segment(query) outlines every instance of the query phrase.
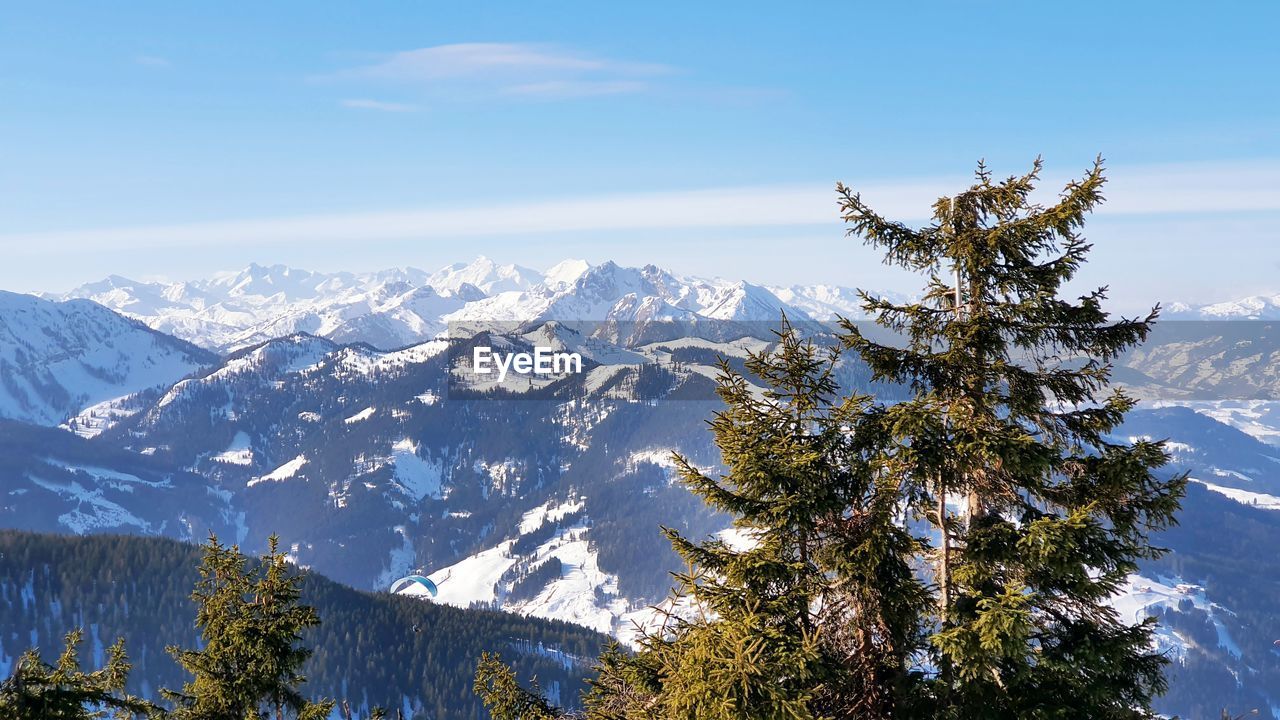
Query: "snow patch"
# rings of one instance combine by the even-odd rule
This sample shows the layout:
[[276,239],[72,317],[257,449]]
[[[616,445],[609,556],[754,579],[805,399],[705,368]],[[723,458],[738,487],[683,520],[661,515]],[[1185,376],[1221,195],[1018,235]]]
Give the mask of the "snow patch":
[[408,439],[401,439],[392,446],[392,459],[396,486],[402,493],[418,502],[428,497],[439,499],[442,495],[442,483],[444,464],[442,460],[423,459],[418,453],[419,445]]
[[217,462],[246,466],[252,464],[254,457],[249,436],[244,431],[238,431],[227,449],[215,455],[211,459]]
[[1207,488],[1243,504],[1270,510],[1280,510],[1280,497],[1222,486],[1193,478],[1192,480],[1201,484]]
[[252,479],[246,484],[250,487],[264,482],[277,482],[286,480],[296,476],[297,472],[308,462],[305,455],[300,455],[285,463],[269,473]]
[[584,506],[585,497],[577,500],[572,500],[551,508],[548,502],[524,513],[518,528],[521,535],[529,534],[541,528],[545,522],[558,522],[568,514],[580,511]]

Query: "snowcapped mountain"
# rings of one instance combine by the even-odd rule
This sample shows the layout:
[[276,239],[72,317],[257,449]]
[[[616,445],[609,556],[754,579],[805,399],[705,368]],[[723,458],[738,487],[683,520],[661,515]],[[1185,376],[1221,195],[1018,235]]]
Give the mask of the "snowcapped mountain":
[[[410,570],[434,571],[519,534],[520,518],[542,504],[575,498],[594,525],[574,531],[576,546],[554,554],[566,563],[588,561],[581,551],[590,540],[599,565],[587,594],[608,574],[620,585],[601,613],[662,594],[669,550],[658,530],[658,515],[676,507],[682,526],[701,528],[710,516],[660,468],[639,461],[674,448],[710,463],[713,449],[702,424],[711,396],[714,352],[684,353],[668,345],[625,350],[547,324],[545,341],[585,349],[587,371],[535,389],[506,391],[506,399],[465,393],[451,387],[449,343],[438,340],[391,352],[305,335],[284,337],[234,353],[216,367],[124,408],[92,439],[93,447],[120,449],[184,475],[197,474],[226,505],[206,524],[227,514],[238,535],[256,540],[279,532],[298,562],[365,589],[381,589]],[[42,474],[23,471],[1,481],[25,494]],[[682,400],[667,411],[646,411],[652,402],[674,393]],[[55,515],[40,529],[78,532]],[[724,347],[739,359],[759,342]],[[607,477],[621,481],[615,488],[601,485]],[[640,547],[643,563],[629,558]]]
[[473,279],[491,287],[511,276],[510,266],[499,267],[482,258],[471,266],[443,279],[438,287],[429,284],[430,275],[411,268],[361,274],[308,272],[279,265],[267,267],[254,264],[238,272],[220,274],[206,280],[169,284],[138,282],[115,276],[77,288],[61,297],[88,298],[157,329],[217,351],[235,350],[278,337],[300,332],[333,338],[341,342],[365,342],[383,347],[397,347],[432,337],[443,329],[440,317],[486,296],[484,291],[462,279]]
[[252,265],[238,272],[218,274],[209,279],[169,284],[133,281],[116,275],[75,289],[56,298],[87,298],[159,330],[219,352],[232,351],[298,332],[330,338],[339,342],[362,342],[381,348],[400,347],[434,338],[452,322],[608,321],[622,323],[730,321],[737,322],[775,322],[784,311],[794,320],[828,320],[838,315],[860,317],[855,290],[824,285],[772,288],[740,281],[679,276],[652,265],[631,269],[609,261],[596,266],[580,260],[566,260],[542,272],[481,257],[470,263],[450,265],[430,274],[410,268],[368,273],[319,273],[285,267]]
[[456,291],[464,285],[470,285],[490,295],[502,292],[526,290],[545,281],[543,274],[531,269],[512,264],[500,265],[485,256],[481,256],[470,263],[458,263],[447,266],[433,274],[426,280],[425,284],[435,288]]
[[[298,298],[329,282],[366,298],[378,287],[410,309],[467,291],[478,298],[439,316],[439,323],[501,301],[523,321],[500,341],[581,350],[585,372],[546,382],[473,390],[452,383],[451,366],[470,339],[435,340],[388,351],[304,333],[289,334],[238,350],[209,367],[150,392],[108,398],[65,423],[83,437],[51,428],[0,428],[0,520],[5,526],[80,534],[111,532],[193,538],[211,529],[254,550],[268,534],[278,533],[295,561],[357,587],[384,591],[395,578],[413,572],[429,576],[440,587],[439,604],[480,606],[577,623],[630,640],[671,586],[668,571],[679,566],[658,526],[674,527],[690,538],[724,533],[726,522],[673,481],[670,455],[673,450],[712,470],[719,459],[704,422],[718,406],[711,393],[719,356],[736,365],[768,342],[751,336],[728,342],[698,336],[656,341],[580,334],[569,317],[642,324],[651,318],[708,322],[769,317],[785,305],[774,292],[741,282],[689,280],[653,267],[627,268],[609,263],[557,273],[557,281],[488,295],[467,281],[451,289],[411,285],[415,278],[391,273],[357,289],[352,279],[267,269],[218,279],[220,298],[260,299],[272,288]],[[1229,704],[1259,704],[1278,661],[1265,639],[1280,634],[1260,607],[1271,596],[1270,583],[1251,576],[1248,549],[1221,550],[1225,544],[1270,545],[1280,541],[1280,493],[1279,412],[1264,401],[1206,400],[1187,406],[1145,408],[1134,412],[1118,435],[1170,438],[1174,469],[1195,478],[1181,525],[1156,540],[1175,550],[1170,559],[1145,564],[1114,603],[1126,618],[1160,617],[1160,646],[1176,660],[1180,675],[1166,710],[1182,714],[1220,675],[1243,678],[1213,696]],[[1133,372],[1181,383],[1174,355],[1155,344]],[[158,334],[81,300],[65,305],[96,311],[94,327],[126,326],[151,337]],[[1237,347],[1238,339],[1181,334],[1160,341],[1169,346]],[[40,316],[43,337],[64,337],[77,323],[75,314]],[[156,303],[198,294],[191,286],[135,291],[129,296]],[[871,391],[870,378],[851,366],[839,374],[848,387]],[[1232,389],[1230,381],[1199,372],[1206,391]],[[61,307],[48,301],[19,296],[23,303]],[[103,292],[121,291],[127,283],[117,278]],[[356,313],[353,318],[395,317],[390,313]],[[889,400],[894,388],[876,387],[874,392]],[[25,313],[5,313],[10,326]]]
[[747,322],[776,323],[784,311],[794,320],[809,320],[805,313],[787,305],[765,288],[740,281],[711,280],[680,277],[652,265],[629,269],[611,262],[585,268],[570,282],[537,285],[525,291],[503,293],[471,304],[443,318],[449,322],[478,323],[497,321],[536,324],[551,322],[591,325],[588,331],[624,344],[646,341],[644,328],[653,324],[678,323],[685,333],[694,327]]
[[[70,404],[64,427],[81,434],[15,425],[18,450],[4,454],[5,428],[0,428],[0,524],[63,533],[121,532],[190,537],[210,528],[244,541],[246,550],[277,532],[295,561],[365,590],[385,590],[394,579],[410,572],[429,576],[440,588],[440,604],[488,607],[586,625],[627,640],[671,587],[668,572],[680,564],[657,527],[675,527],[688,537],[724,536],[727,523],[673,480],[670,455],[673,450],[712,470],[719,459],[704,422],[720,406],[712,393],[718,357],[741,369],[746,354],[769,346],[760,335],[721,337],[701,330],[723,323],[824,319],[836,314],[859,317],[854,292],[834,286],[769,287],[731,280],[687,278],[656,267],[566,261],[542,273],[483,259],[430,274],[414,270],[329,274],[260,266],[185,284],[138,283],[114,276],[78,290],[158,327],[178,328],[230,353],[200,370],[170,377],[156,389],[128,395],[131,384]],[[1270,643],[1280,635],[1272,608],[1280,590],[1280,563],[1257,559],[1257,548],[1280,543],[1280,410],[1272,398],[1280,389],[1273,370],[1280,344],[1256,323],[1166,323],[1137,351],[1116,360],[1125,382],[1150,401],[1131,414],[1116,438],[1168,437],[1175,470],[1194,478],[1180,523],[1156,539],[1174,553],[1141,565],[1114,604],[1131,621],[1154,616],[1161,621],[1160,647],[1176,661],[1174,688],[1162,710],[1188,717],[1205,696],[1238,707],[1268,706],[1280,662]],[[541,344],[582,353],[585,371],[567,377],[483,387],[456,384],[455,361],[469,355],[467,332],[438,337],[451,323],[490,323],[485,339],[508,350]],[[85,331],[117,327],[164,338],[91,303],[1,298],[53,314],[1,314],[10,364],[53,338],[81,337],[146,355],[157,349]],[[894,401],[902,388],[874,383],[865,367],[849,360],[836,373],[844,386]],[[643,330],[670,320],[688,335],[654,338]],[[46,348],[44,365],[56,367],[62,354]],[[91,321],[50,307],[96,313]],[[513,320],[505,335],[491,325]]]
[[1240,299],[1200,305],[1192,305],[1180,302],[1170,303],[1162,314],[1165,319],[1176,320],[1280,320],[1280,295],[1255,295]]
[[151,388],[168,386],[189,373],[217,361],[214,355],[119,315],[95,303],[83,300],[56,302],[32,296],[0,291],[0,417],[47,425],[56,424],[88,407]]
[[794,285],[787,287],[769,287],[770,291],[782,301],[793,307],[801,309],[814,318],[824,320],[834,318],[838,316],[852,319],[865,317],[862,307],[862,300],[855,289],[846,287],[826,285],[814,285],[810,286]]
[[592,267],[589,263],[582,260],[568,259],[558,263],[547,270],[544,276],[543,283],[552,290],[561,290],[571,285]]

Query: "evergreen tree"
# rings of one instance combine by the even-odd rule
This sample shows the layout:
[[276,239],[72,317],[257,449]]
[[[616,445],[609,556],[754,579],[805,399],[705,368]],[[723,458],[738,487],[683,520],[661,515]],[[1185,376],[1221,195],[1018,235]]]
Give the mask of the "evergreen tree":
[[1103,308],[1106,287],[1072,300],[1061,295],[1091,249],[1079,233],[1086,216],[1102,199],[1103,170],[1100,158],[1082,180],[1070,183],[1052,206],[1042,206],[1031,201],[1041,162],[1025,175],[997,182],[981,164],[973,187],[935,204],[932,224],[916,229],[883,219],[846,187],[837,188],[849,234],[885,250],[887,261],[930,278],[920,302],[896,303],[864,295],[865,308],[879,324],[901,333],[900,344],[873,342],[846,320],[844,345],[857,351],[880,379],[911,386],[911,400],[866,412],[854,432],[882,433],[886,441],[876,461],[878,474],[896,479],[915,514],[931,522],[937,540],[932,557],[936,595],[930,658],[935,718],[1151,718],[1150,699],[1164,688],[1163,657],[1151,648],[1154,619],[1129,627],[1107,603],[1141,559],[1158,556],[1147,535],[1174,522],[1185,478],[1160,479],[1152,472],[1167,461],[1162,444],[1146,440],[1124,443],[1109,435],[1135,403],[1121,391],[1107,391],[1111,360],[1147,337],[1159,307],[1142,318],[1112,320]]
[[765,389],[759,394],[748,378],[723,363],[719,394],[727,406],[710,424],[728,474],[713,478],[679,456],[676,463],[684,483],[713,507],[730,514],[745,543],[710,540],[699,544],[668,530],[673,545],[692,570],[677,575],[677,603],[691,602],[700,612],[692,619],[674,613],[662,633],[645,639],[645,651],[656,656],[663,687],[656,699],[662,717],[798,718],[856,714],[868,718],[894,715],[903,686],[911,683],[910,660],[923,641],[918,619],[928,599],[909,562],[919,545],[901,525],[896,485],[882,483],[867,460],[872,436],[849,432],[853,422],[870,408],[871,399],[857,394],[841,399],[832,373],[838,356],[804,340],[784,319],[777,347],[749,357],[745,368]]
[[474,688],[476,694],[480,696],[492,720],[553,720],[565,714],[544,698],[536,686],[530,691],[520,686],[513,671],[503,663],[499,654],[482,653],[476,672]]
[[205,546],[199,580],[191,597],[198,605],[196,625],[200,628],[204,647],[200,650],[168,648],[179,664],[195,677],[179,692],[163,691],[177,706],[172,716],[181,720],[245,720],[272,717],[281,720],[288,713],[300,720],[317,720],[329,716],[333,701],[308,702],[296,688],[307,680],[299,670],[312,651],[300,644],[302,630],[320,625],[314,608],[301,604],[302,575],[291,572],[275,536],[270,537],[268,554],[257,563],[251,563],[235,546],[225,547],[213,535]]
[[[677,586],[665,627],[643,639],[641,652],[632,656],[615,648],[600,657],[599,676],[585,700],[588,718],[810,718],[844,716],[890,718],[922,676],[911,669],[912,658],[924,645],[919,621],[929,599],[910,563],[920,544],[903,527],[896,486],[882,483],[871,471],[869,437],[850,433],[850,425],[868,409],[871,399],[857,395],[839,401],[833,371],[838,356],[805,340],[785,320],[775,349],[750,356],[745,366],[764,391],[722,362],[719,393],[727,406],[710,424],[729,473],[713,478],[682,457],[676,459],[683,482],[712,507],[731,514],[743,542],[692,541],[669,529],[667,535],[690,569],[676,575]],[[514,685],[508,673],[504,685],[490,683],[494,706],[515,707],[532,697]],[[484,665],[486,678],[497,671]]]
[[82,640],[82,632],[78,629],[66,635],[65,648],[55,665],[46,664],[34,648],[20,656],[11,676],[0,684],[0,716],[9,720],[85,720],[110,717],[123,719],[137,717],[158,718],[163,715],[158,707],[142,699],[126,694],[124,690],[131,667],[125,652],[123,638],[108,648],[107,664],[102,668],[85,674],[80,668],[77,648]]
[[[1153,717],[1150,700],[1164,688],[1163,657],[1152,649],[1153,618],[1129,627],[1107,603],[1141,560],[1160,556],[1147,535],[1173,523],[1186,480],[1154,474],[1168,459],[1159,441],[1123,443],[1110,435],[1135,403],[1121,391],[1108,391],[1111,359],[1146,338],[1159,308],[1142,318],[1112,320],[1103,309],[1105,287],[1073,300],[1060,296],[1084,261],[1090,246],[1078,235],[1085,217],[1102,199],[1101,161],[1048,208],[1030,200],[1041,167],[1038,160],[1030,173],[996,183],[982,165],[972,188],[934,204],[934,223],[916,230],[880,217],[844,186],[837,186],[850,234],[886,250],[887,261],[929,277],[921,301],[898,304],[864,294],[864,308],[898,340],[878,343],[844,320],[842,342],[869,366],[876,380],[909,388],[909,398],[892,404],[857,395],[840,399],[831,372],[833,362],[786,325],[775,350],[751,357],[746,369],[764,385],[763,396],[725,364],[719,392],[728,407],[711,424],[729,473],[716,479],[677,457],[684,483],[710,505],[731,514],[748,543],[695,542],[666,531],[690,570],[679,574],[674,611],[660,631],[643,639],[639,653],[606,652],[586,704],[589,718],[921,718],[970,719],[1079,718],[1124,720]],[[486,702],[515,717],[532,702],[544,718],[557,712],[485,659]]]

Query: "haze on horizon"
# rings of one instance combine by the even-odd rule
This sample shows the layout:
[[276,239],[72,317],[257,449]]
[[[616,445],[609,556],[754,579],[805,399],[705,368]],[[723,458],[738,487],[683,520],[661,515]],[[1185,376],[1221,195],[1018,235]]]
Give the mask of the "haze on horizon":
[[[481,255],[542,269],[567,257],[665,266],[679,273],[747,279],[762,284],[826,283],[911,292],[915,283],[883,268],[876,253],[843,236],[832,189],[837,180],[852,185],[894,217],[919,223],[934,197],[964,188],[979,157],[999,175],[1017,174],[1044,155],[1046,199],[1103,152],[1110,168],[1109,200],[1086,229],[1096,254],[1081,283],[1113,285],[1116,308],[1129,311],[1163,299],[1203,303],[1280,290],[1280,91],[1280,49],[1271,38],[1280,7],[1077,3],[1067,17],[1053,8],[1001,2],[974,8],[938,4],[925,13],[831,2],[803,7],[563,4],[551,10],[511,2],[475,7],[361,7],[294,3],[198,7],[145,1],[121,8],[80,3],[12,8],[0,28],[0,80],[8,101],[0,127],[3,149],[0,289],[60,291],[113,273],[136,278],[193,279],[256,262],[325,271],[415,266],[428,270]],[[903,32],[911,33],[912,53],[901,52]]]

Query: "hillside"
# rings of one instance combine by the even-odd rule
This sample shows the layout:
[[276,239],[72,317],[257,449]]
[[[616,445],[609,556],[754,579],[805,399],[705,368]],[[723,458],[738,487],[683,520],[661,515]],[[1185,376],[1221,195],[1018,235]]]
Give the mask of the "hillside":
[[100,406],[105,413],[113,400],[145,390],[169,385],[192,372],[216,361],[215,355],[115,313],[89,300],[55,302],[28,295],[0,291],[0,417],[53,426],[91,406]]
[[[563,702],[573,702],[605,638],[578,626],[483,610],[464,610],[409,598],[359,592],[311,572],[305,582],[304,601],[316,607],[323,624],[306,638],[316,652],[305,668],[308,694],[348,699],[355,710],[377,704],[405,710],[405,717],[470,720],[484,716],[470,687],[476,658],[485,650],[501,652],[526,680],[534,678]],[[76,627],[85,627],[84,661],[97,667],[106,646],[123,635],[135,668],[130,684],[135,692],[154,697],[160,687],[179,688],[185,676],[164,651],[165,645],[195,646],[194,607],[188,597],[196,578],[199,548],[167,540],[119,536],[67,537],[0,530],[0,676],[7,676],[15,656],[34,643],[49,657],[59,649],[62,635]]]

